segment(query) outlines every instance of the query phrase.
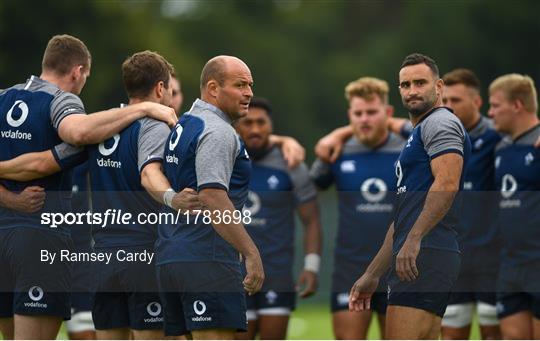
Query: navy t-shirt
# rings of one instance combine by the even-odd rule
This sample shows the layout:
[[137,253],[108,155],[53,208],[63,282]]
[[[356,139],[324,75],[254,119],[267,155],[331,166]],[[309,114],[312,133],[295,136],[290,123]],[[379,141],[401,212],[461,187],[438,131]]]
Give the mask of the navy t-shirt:
[[[47,194],[43,208],[37,212],[32,214],[16,212],[0,206],[0,228],[27,227],[51,230],[50,226],[41,224],[41,212],[66,213],[71,211],[71,200],[72,178],[70,168],[84,161],[85,157],[84,149],[71,146],[62,142],[58,135],[57,129],[62,119],[72,114],[85,114],[84,105],[76,95],[61,90],[55,85],[33,75],[26,83],[16,85],[10,88],[0,91],[0,153],[0,160],[8,160],[27,153],[52,150],[54,157],[64,171],[39,179],[27,182],[0,180],[0,183],[10,191],[18,192],[29,186],[40,186],[44,188]],[[69,234],[68,226],[60,226],[54,230],[65,234]]]
[[361,143],[353,136],[346,142],[342,154],[332,165],[317,159],[311,169],[311,175],[318,188],[326,189],[334,183],[337,189],[339,218],[335,250],[335,257],[337,264],[341,261],[349,261],[358,264],[369,263],[378,251],[383,242],[390,223],[393,218],[396,191],[394,166],[405,141],[397,135],[389,134],[388,138],[382,145],[375,148],[371,148]]
[[[229,116],[213,105],[198,99],[194,103],[191,109],[181,117],[169,136],[165,147],[164,172],[174,190],[178,192],[186,188],[191,188],[199,191],[206,188],[222,189],[226,191],[236,210],[241,211],[247,198],[251,166],[247,151],[231,124]],[[185,215],[181,214],[177,223],[166,222],[159,225],[159,235],[156,245],[156,265],[187,261],[212,261],[238,264],[239,256],[235,249],[216,232],[211,224],[205,224],[201,216],[195,222],[195,216],[191,214],[188,221]],[[162,213],[172,213],[171,208],[164,207]]]
[[537,125],[517,138],[513,141],[508,137],[502,140],[496,148],[495,173],[497,188],[500,192],[499,211],[498,219],[503,245],[502,263],[511,266],[540,261],[540,149],[534,147],[534,143],[540,136],[540,125]]
[[[397,208],[394,223],[393,253],[397,255],[424,206],[427,194],[434,181],[430,163],[435,158],[446,153],[457,153],[463,156],[463,163],[465,168],[469,159],[471,147],[469,137],[458,118],[448,109],[444,107],[438,107],[429,112],[414,128],[405,145],[396,164],[397,188]],[[461,198],[458,194],[446,216],[422,239],[421,247],[459,252],[456,231],[460,222],[461,210]],[[463,187],[464,174],[467,170],[463,169],[460,181],[460,191]]]

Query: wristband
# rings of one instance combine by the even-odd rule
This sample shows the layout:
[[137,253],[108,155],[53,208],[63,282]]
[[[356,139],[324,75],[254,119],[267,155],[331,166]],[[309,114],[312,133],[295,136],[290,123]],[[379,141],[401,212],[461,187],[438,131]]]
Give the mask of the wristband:
[[310,253],[305,256],[304,261],[304,270],[313,272],[317,274],[319,272],[320,268],[321,259],[320,255],[319,255],[315,253]]
[[173,208],[172,205],[172,201],[176,193],[172,188],[169,188],[164,192],[163,197],[163,203],[167,206],[171,208]]

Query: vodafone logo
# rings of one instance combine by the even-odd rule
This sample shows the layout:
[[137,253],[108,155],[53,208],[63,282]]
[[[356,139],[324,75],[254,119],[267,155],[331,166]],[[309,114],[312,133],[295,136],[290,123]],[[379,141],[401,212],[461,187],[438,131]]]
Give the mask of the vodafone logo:
[[150,316],[155,317],[159,316],[161,314],[162,310],[161,304],[157,302],[150,302],[147,307],[147,311]]
[[[174,150],[179,142],[180,137],[183,131],[183,129],[181,125],[179,124],[177,124],[175,128],[175,132],[171,135],[171,139],[169,142],[169,150],[172,151]],[[176,133],[176,138],[175,136]]]
[[36,302],[40,301],[43,298],[44,294],[44,293],[43,289],[38,286],[34,286],[29,289],[28,294],[29,298],[33,301]]
[[261,208],[261,202],[260,198],[255,192],[249,191],[247,200],[243,208],[243,211],[249,211],[252,215],[256,215],[259,211]]
[[118,145],[120,138],[120,136],[121,135],[117,134],[112,137],[113,141],[114,141],[112,146],[111,147],[107,147],[106,148],[105,143],[110,141],[110,139],[107,140],[99,144],[98,149],[100,153],[104,156],[108,156],[112,154],[116,149]]
[[518,186],[516,179],[510,174],[505,174],[502,179],[501,194],[503,198],[507,199],[511,197],[516,191]]
[[[28,116],[29,110],[27,104],[21,100],[17,100],[13,105],[8,112],[6,116],[7,122],[10,126],[16,128],[22,125],[26,120]],[[13,116],[13,112],[15,108],[17,108],[21,111],[21,115],[18,119],[14,119]]]
[[203,315],[206,311],[206,304],[202,301],[198,300],[193,303],[193,308],[196,314],[200,316]]
[[[386,195],[387,191],[387,186],[383,180],[378,178],[369,178],[362,183],[361,188],[361,193],[365,200],[369,202],[378,202],[384,199]],[[371,190],[375,188],[375,191]]]

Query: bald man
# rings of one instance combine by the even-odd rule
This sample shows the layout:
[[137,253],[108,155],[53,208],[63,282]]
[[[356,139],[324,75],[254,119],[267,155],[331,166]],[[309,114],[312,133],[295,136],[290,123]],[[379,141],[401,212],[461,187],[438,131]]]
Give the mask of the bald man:
[[[158,279],[161,287],[165,321],[165,332],[168,337],[189,334],[195,339],[233,339],[236,331],[245,331],[247,326],[244,289],[251,295],[260,290],[264,279],[264,273],[259,251],[243,227],[250,222],[249,212],[243,212],[242,208],[247,197],[251,166],[249,158],[244,146],[231,124],[247,114],[252,92],[253,80],[248,66],[238,58],[229,56],[218,56],[208,61],[202,70],[200,88],[202,97],[196,100],[189,111],[182,116],[169,136],[165,149],[164,173],[172,185],[171,192],[189,188],[197,190],[199,198],[206,210],[192,214],[180,214],[179,222],[160,224],[156,250]],[[240,274],[240,253],[245,259],[247,274],[243,279]]]

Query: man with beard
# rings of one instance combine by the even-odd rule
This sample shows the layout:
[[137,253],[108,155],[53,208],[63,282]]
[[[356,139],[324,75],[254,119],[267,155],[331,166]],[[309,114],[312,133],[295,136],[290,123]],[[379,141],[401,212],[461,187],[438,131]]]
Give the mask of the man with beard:
[[532,145],[540,136],[540,124],[537,114],[538,106],[536,90],[533,81],[530,77],[518,74],[508,74],[495,79],[489,87],[489,116],[494,119],[495,130],[508,135],[496,146],[495,167],[495,178],[497,187],[500,191],[499,212],[498,219],[503,245],[499,275],[497,283],[497,309],[503,339],[540,339],[540,259],[540,151]]
[[317,275],[319,270],[321,242],[322,236],[316,190],[310,180],[307,166],[303,163],[293,169],[289,168],[281,150],[269,142],[272,131],[271,110],[270,102],[262,98],[253,98],[250,103],[248,114],[236,123],[236,130],[244,141],[252,162],[252,173],[250,178],[248,200],[244,210],[250,210],[252,221],[245,227],[260,251],[265,271],[266,279],[261,291],[254,295],[246,297],[247,305],[248,333],[237,335],[238,338],[254,339],[258,334],[261,339],[285,339],[291,311],[295,308],[296,295],[292,269],[294,261],[294,235],[295,231],[294,212],[298,213],[304,225],[304,270],[300,275],[297,282],[297,288],[305,286],[300,293],[300,298],[308,297],[314,294],[317,288]]
[[388,304],[385,337],[389,339],[436,339],[440,332],[441,320],[445,310],[451,290],[458,276],[460,264],[458,244],[455,230],[459,217],[459,202],[454,203],[454,199],[463,186],[463,166],[469,157],[470,143],[465,129],[457,117],[441,105],[443,81],[439,77],[438,67],[430,57],[415,53],[406,57],[399,72],[399,86],[403,104],[408,111],[414,129],[399,157],[395,167],[397,179],[397,208],[383,245],[365,272],[352,287],[349,302],[351,311],[362,311],[370,306],[370,300],[383,274],[391,266],[388,278]]
[[405,143],[404,139],[388,131],[388,121],[393,113],[393,107],[388,104],[389,87],[386,81],[370,77],[364,77],[346,85],[345,95],[349,103],[348,117],[353,135],[346,141],[342,152],[336,162],[330,164],[318,159],[311,168],[311,175],[319,189],[326,189],[334,183],[338,192],[339,224],[336,241],[332,284],[331,305],[333,316],[333,328],[336,339],[365,339],[373,313],[377,314],[382,335],[384,336],[384,319],[386,312],[386,296],[385,281],[381,281],[378,290],[373,296],[370,308],[360,312],[348,312],[349,290],[359,275],[364,272],[382,244],[393,216],[395,184],[395,176],[393,167]]

